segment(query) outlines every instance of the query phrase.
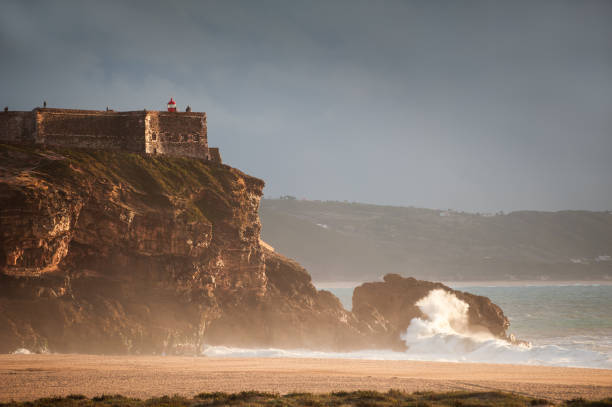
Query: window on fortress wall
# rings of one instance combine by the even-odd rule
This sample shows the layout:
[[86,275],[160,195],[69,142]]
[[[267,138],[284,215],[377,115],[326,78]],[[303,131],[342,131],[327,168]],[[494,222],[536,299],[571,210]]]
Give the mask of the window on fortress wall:
[[197,134],[193,136],[193,140],[196,142],[199,142],[200,139],[199,134],[198,136]]
[[154,142],[157,138],[157,135],[158,134],[154,133],[152,135],[152,139]]

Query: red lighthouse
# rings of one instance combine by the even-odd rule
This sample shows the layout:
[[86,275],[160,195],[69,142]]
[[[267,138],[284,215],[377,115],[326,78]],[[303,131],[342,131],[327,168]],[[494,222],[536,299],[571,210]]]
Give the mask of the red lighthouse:
[[167,105],[168,112],[176,112],[176,103],[173,99],[172,96],[171,98]]

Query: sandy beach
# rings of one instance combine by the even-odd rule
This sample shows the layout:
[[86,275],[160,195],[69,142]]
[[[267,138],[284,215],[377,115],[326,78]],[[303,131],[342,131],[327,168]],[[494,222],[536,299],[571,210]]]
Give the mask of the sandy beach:
[[500,390],[558,401],[579,397],[598,399],[612,396],[612,370],[509,365],[400,361],[270,358],[223,358],[189,357],[62,355],[0,355],[0,401],[16,400],[20,401],[55,395],[82,394],[89,396],[104,394],[118,394],[140,398],[176,394],[192,396],[200,392],[256,390],[284,393],[293,392],[327,392],[341,390],[369,389],[383,391],[390,389],[398,389],[407,391]]

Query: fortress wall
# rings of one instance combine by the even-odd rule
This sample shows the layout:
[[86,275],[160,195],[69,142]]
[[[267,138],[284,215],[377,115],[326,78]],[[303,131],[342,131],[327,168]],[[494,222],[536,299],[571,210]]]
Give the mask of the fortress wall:
[[144,111],[122,112],[67,109],[37,108],[30,112],[0,112],[0,142],[21,143],[31,143],[72,148],[82,148],[144,152],[152,154],[165,154],[215,160],[220,162],[220,155],[217,148],[212,150],[213,158],[208,146],[207,135],[206,114],[202,112],[174,112]]
[[10,111],[8,112],[0,112],[0,142],[19,143],[32,143],[34,140],[34,127],[33,112],[29,111]]
[[37,129],[36,136],[36,142],[48,145],[71,147],[101,149],[118,149],[137,152],[145,149],[144,135],[145,123],[145,111],[129,112],[114,112],[60,109],[36,109],[36,116]]
[[209,159],[209,151],[207,139],[206,114],[194,112],[148,112],[146,120],[146,129],[145,133],[146,143],[146,152],[153,154],[164,154],[193,157],[205,159]]
[[215,147],[209,147],[209,159],[212,161],[220,164],[222,161],[220,153],[219,148]]

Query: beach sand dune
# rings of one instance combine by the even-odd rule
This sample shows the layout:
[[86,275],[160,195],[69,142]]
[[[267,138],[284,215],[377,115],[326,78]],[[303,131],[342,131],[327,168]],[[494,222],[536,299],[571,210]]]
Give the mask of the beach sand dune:
[[383,391],[394,389],[409,391],[444,391],[465,390],[469,391],[500,390],[558,401],[579,397],[598,399],[612,396],[612,370],[509,365],[400,361],[270,358],[219,358],[195,357],[60,355],[0,355],[0,401],[29,400],[48,396],[117,394],[141,398],[176,394],[191,396],[201,392],[257,390],[283,393],[294,392],[323,392],[365,389]]

